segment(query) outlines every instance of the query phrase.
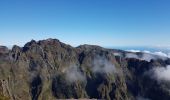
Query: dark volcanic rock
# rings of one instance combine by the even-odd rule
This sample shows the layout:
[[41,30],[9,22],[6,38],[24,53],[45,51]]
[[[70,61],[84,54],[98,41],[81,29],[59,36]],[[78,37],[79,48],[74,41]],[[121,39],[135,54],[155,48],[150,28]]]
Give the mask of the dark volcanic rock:
[[[23,47],[14,46],[11,51],[4,47],[0,47],[0,99],[3,98],[14,100],[46,100],[65,99],[69,99],[73,98],[78,99],[80,98],[116,100],[134,100],[142,98],[147,98],[153,100],[170,100],[170,88],[169,81],[159,81],[150,76],[155,73],[151,73],[153,68],[160,66],[164,66],[170,64],[170,59],[162,60],[160,59],[148,61],[132,58],[126,58],[125,56],[127,52],[119,50],[106,49],[98,46],[86,45],[82,45],[75,48],[69,45],[62,43],[56,39],[49,39],[45,40],[37,41],[33,40],[29,42]],[[142,56],[142,52],[136,55]]]

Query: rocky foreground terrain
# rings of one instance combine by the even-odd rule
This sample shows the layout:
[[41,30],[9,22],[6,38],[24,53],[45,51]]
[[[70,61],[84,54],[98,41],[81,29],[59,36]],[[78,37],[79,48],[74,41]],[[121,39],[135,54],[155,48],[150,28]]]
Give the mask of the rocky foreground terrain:
[[77,47],[73,47],[69,45],[62,43],[56,39],[46,39],[48,40],[35,41],[33,40],[29,42],[23,47],[15,46],[10,50],[2,45],[0,48],[0,100],[45,100],[68,99],[95,99],[118,100],[170,100],[170,59],[165,57],[144,53],[139,52],[139,53],[126,52],[121,50],[107,49],[98,46],[86,45],[82,45]]

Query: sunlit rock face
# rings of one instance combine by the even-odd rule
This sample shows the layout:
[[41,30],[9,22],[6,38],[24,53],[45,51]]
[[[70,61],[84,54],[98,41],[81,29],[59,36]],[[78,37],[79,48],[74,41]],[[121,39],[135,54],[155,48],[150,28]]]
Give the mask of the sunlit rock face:
[[26,43],[24,47],[15,46],[10,50],[2,45],[0,48],[0,99],[4,98],[7,100],[45,100],[68,99],[95,99],[118,100],[170,100],[170,84],[169,71],[170,59],[165,57],[161,57],[150,54],[144,53],[135,53],[112,49],[106,49],[98,46],[86,45],[82,45],[75,48],[69,45],[63,43],[56,39],[46,39],[48,40],[35,41],[33,40],[27,43]]

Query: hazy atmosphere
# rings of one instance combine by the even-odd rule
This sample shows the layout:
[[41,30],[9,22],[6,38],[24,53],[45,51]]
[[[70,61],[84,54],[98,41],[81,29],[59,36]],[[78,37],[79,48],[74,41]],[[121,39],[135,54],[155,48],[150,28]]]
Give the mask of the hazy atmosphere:
[[170,42],[170,18],[170,1],[168,0],[0,0],[0,45],[4,45],[9,46],[16,44],[22,46],[27,42],[32,39],[39,40],[50,38],[56,38],[60,40],[73,46],[76,46],[82,44],[93,44],[107,47],[116,46],[167,46]]

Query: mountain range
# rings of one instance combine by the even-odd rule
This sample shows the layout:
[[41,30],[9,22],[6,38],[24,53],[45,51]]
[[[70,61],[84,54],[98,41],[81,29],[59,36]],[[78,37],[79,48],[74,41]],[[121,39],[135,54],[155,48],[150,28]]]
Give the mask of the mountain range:
[[134,52],[126,51],[115,49],[107,49],[99,46],[93,45],[81,45],[77,47],[73,47],[67,44],[65,44],[56,39],[47,39],[38,41],[32,40],[24,45],[22,48],[16,45],[9,49],[4,46],[0,46],[0,100],[45,100],[68,99],[95,99],[118,100],[170,100],[170,60],[168,57],[157,55],[147,52]]

